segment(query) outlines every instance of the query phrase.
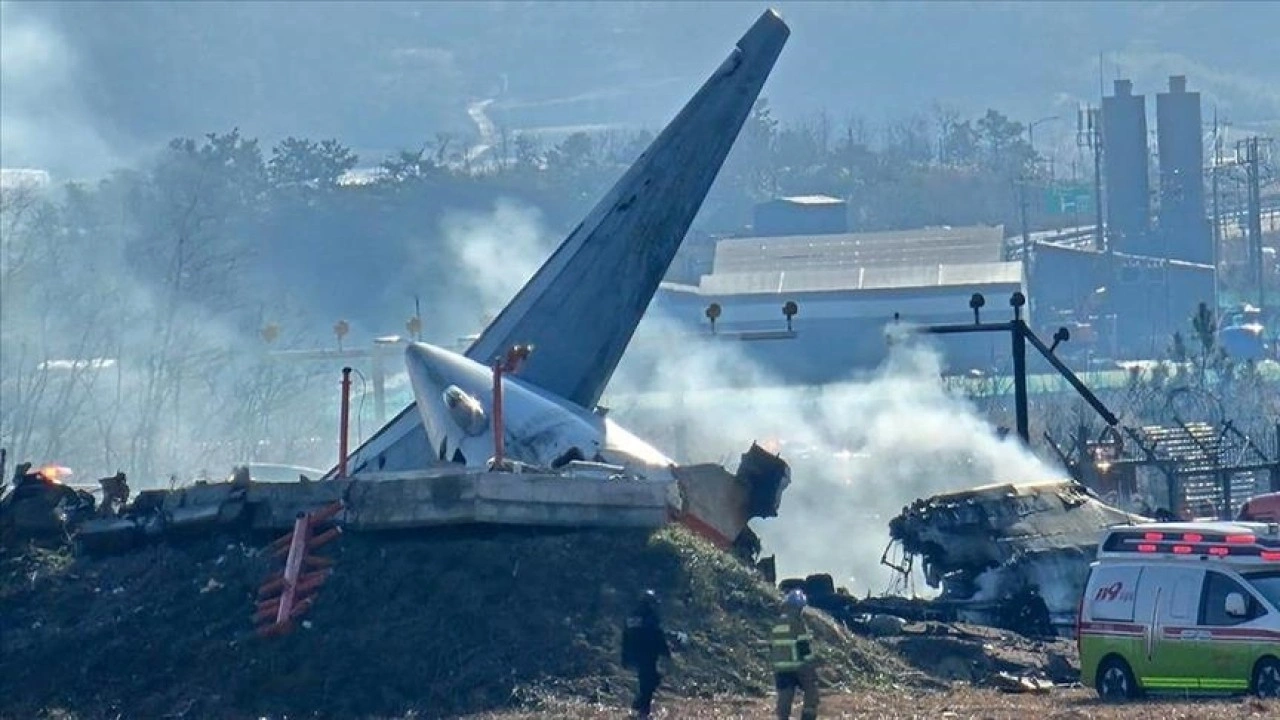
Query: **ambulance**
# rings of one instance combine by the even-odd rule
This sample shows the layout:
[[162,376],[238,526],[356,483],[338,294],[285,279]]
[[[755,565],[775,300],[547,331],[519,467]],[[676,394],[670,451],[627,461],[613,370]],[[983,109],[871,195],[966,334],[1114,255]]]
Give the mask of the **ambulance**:
[[1105,532],[1081,598],[1077,626],[1077,640],[1083,681],[1107,701],[1134,699],[1148,692],[1209,693],[1251,692],[1263,697],[1280,697],[1280,526],[1274,523],[1208,522],[1204,523],[1160,523],[1114,527]]

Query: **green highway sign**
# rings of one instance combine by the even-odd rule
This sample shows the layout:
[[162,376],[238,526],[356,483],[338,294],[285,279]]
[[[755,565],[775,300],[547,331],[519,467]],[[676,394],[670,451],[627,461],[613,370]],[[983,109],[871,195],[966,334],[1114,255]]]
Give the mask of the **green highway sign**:
[[1067,215],[1092,213],[1094,209],[1094,195],[1091,186],[1084,184],[1066,184],[1046,188],[1044,195],[1044,205],[1046,213],[1053,215]]

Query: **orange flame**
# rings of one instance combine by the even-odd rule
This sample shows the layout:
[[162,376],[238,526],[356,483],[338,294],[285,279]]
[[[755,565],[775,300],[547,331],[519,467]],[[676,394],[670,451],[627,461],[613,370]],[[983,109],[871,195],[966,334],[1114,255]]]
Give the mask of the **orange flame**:
[[52,483],[62,483],[62,478],[71,476],[73,474],[72,470],[64,466],[48,465],[37,470],[37,474],[43,477],[48,481]]

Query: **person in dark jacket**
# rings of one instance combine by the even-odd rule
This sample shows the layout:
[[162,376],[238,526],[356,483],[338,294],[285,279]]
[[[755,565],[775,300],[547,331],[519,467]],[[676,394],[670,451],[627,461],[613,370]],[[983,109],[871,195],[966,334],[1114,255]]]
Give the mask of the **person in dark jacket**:
[[622,641],[622,662],[624,666],[635,670],[637,674],[638,688],[632,707],[636,717],[642,720],[649,718],[652,708],[652,700],[662,678],[658,670],[659,659],[671,655],[665,631],[661,624],[658,598],[654,590],[645,590],[636,607],[626,620]]

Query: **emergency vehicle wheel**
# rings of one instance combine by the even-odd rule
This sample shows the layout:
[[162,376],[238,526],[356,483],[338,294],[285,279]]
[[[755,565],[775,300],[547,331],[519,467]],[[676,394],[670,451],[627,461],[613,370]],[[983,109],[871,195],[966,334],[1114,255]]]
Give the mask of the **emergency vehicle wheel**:
[[1280,662],[1272,658],[1266,658],[1258,662],[1254,672],[1252,686],[1253,693],[1262,698],[1280,698]]
[[1101,664],[1097,672],[1095,687],[1100,698],[1107,702],[1120,702],[1137,698],[1139,694],[1137,683],[1129,666],[1123,659],[1116,657],[1109,657]]

